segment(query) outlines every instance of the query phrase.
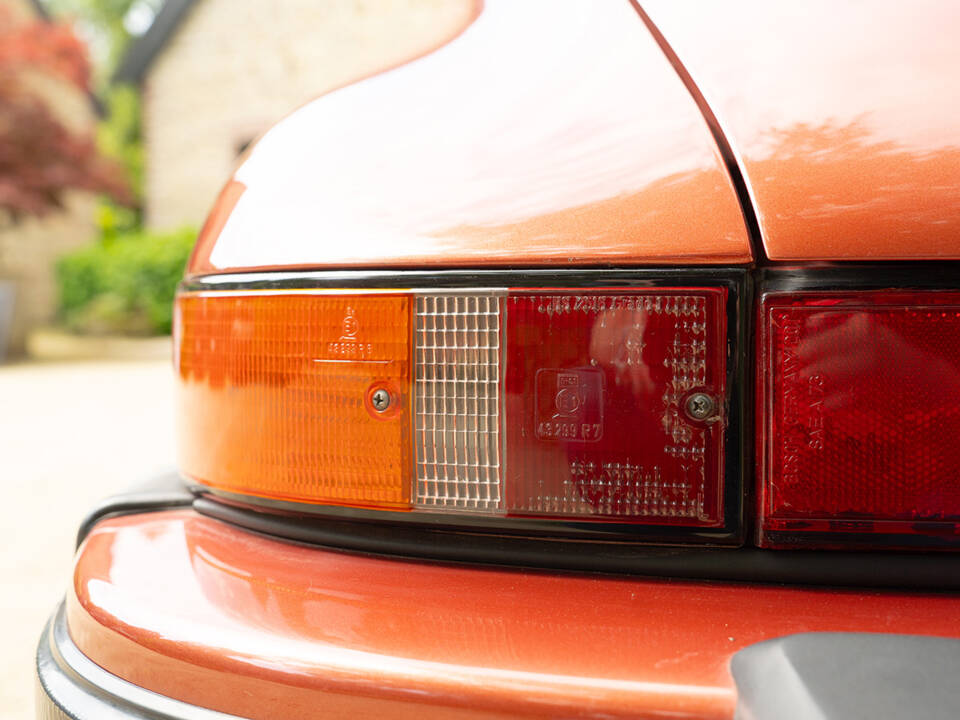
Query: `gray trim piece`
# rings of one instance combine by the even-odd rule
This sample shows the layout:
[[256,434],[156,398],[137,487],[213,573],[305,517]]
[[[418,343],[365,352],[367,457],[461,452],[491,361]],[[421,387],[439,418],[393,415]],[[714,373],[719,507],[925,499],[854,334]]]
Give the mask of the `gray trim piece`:
[[123,83],[140,84],[153,61],[179,26],[196,0],[166,0],[147,31],[131,45],[112,78],[114,82]]
[[76,543],[78,547],[97,523],[106,518],[121,515],[190,507],[195,496],[190,492],[176,472],[170,472],[145,483],[138,485],[123,493],[106,498],[100,502],[86,514],[78,530]]
[[733,656],[731,668],[738,690],[737,720],[900,720],[907,717],[928,720],[956,720],[960,713],[960,640],[926,636],[855,633],[805,633],[762,642],[744,649]]
[[68,631],[62,602],[41,635],[36,655],[36,669],[41,692],[38,696],[38,717],[53,717],[50,713],[44,714],[44,704],[72,720],[238,720],[238,716],[226,714],[189,704],[145,689],[124,680],[108,672],[86,657],[74,644]]

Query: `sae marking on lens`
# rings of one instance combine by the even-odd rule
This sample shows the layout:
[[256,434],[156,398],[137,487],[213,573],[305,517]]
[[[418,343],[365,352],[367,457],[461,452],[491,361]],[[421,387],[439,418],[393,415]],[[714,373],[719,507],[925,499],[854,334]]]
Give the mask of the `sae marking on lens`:
[[545,368],[537,371],[535,389],[536,437],[541,440],[592,442],[600,440],[603,434],[603,407],[604,377],[601,370],[590,368],[558,369]]

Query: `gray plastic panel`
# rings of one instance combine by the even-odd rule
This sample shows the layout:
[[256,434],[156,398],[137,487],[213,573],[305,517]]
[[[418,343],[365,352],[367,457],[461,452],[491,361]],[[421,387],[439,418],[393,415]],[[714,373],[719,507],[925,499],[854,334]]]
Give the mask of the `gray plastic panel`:
[[731,667],[738,691],[737,720],[901,720],[906,718],[930,720],[954,720],[960,716],[960,640],[910,635],[842,633],[806,633],[779,638],[745,648],[733,657]]

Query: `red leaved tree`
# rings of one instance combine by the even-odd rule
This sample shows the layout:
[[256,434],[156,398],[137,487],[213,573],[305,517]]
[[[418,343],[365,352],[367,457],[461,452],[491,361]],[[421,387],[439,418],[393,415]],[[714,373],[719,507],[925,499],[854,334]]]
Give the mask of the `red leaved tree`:
[[0,7],[0,214],[6,213],[15,219],[23,215],[41,215],[61,206],[64,193],[71,188],[107,193],[123,204],[132,200],[119,166],[102,158],[97,152],[93,136],[79,134],[66,128],[51,110],[48,103],[31,80],[37,72],[58,76],[80,91],[89,93],[90,69],[84,47],[69,28],[41,20],[18,24],[8,9]]

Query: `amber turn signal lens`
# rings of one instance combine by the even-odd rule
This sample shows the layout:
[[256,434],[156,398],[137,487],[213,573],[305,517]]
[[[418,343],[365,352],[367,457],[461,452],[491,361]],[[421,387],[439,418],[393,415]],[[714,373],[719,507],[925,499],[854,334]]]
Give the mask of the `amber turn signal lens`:
[[408,508],[411,482],[409,403],[410,377],[410,298],[401,294],[299,294],[186,294],[177,299],[175,317],[175,360],[179,389],[180,468],[189,478],[211,489],[302,502]]

